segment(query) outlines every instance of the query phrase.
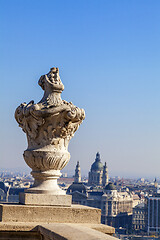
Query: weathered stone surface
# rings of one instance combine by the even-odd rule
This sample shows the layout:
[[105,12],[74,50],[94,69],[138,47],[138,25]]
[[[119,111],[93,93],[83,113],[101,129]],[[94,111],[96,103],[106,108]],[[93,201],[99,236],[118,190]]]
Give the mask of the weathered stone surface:
[[6,223],[0,222],[0,237],[2,232],[2,231],[8,233],[12,232],[19,233],[17,232],[23,233],[23,236],[25,236],[24,232],[26,232],[26,237],[29,230],[30,232],[30,237],[32,236],[33,237],[37,235],[34,233],[38,233],[43,236],[43,239],[54,239],[54,240],[58,239],[58,240],[62,239],[64,240],[64,238],[69,240],[76,239],[80,240],[81,239],[86,240],[84,239],[90,240],[105,239],[109,240],[113,240],[116,239],[110,236],[109,235],[115,234],[115,229],[112,227],[106,225],[100,224],[96,224],[64,223],[35,223],[25,222],[27,223],[12,222],[8,222]]
[[38,229],[39,231],[46,240],[47,240],[49,236],[49,239],[60,240],[83,240],[116,240],[116,238],[95,230],[91,228],[81,224],[70,224],[66,223],[68,224],[55,224],[51,226],[46,225],[38,226]]
[[87,224],[88,223],[82,225],[92,229],[99,231],[106,234],[113,235],[115,232],[115,228],[104,224],[91,224],[89,223]]
[[13,231],[11,232],[16,231],[16,232],[19,231],[37,231],[37,226],[41,223],[37,222],[0,222],[0,232],[3,231]]
[[100,224],[101,218],[101,210],[99,209],[89,207],[80,205],[73,205],[70,207],[47,206],[33,206],[29,205],[11,204],[0,204],[0,221],[5,222],[34,222],[59,223],[89,223]]
[[[26,231],[38,231],[38,226],[40,226],[51,229],[52,228],[53,230],[54,226],[57,226],[57,224],[60,226],[67,226],[68,224],[68,223],[48,223],[30,222],[0,222],[0,232],[3,231],[14,231],[18,232],[19,231],[23,232]],[[69,223],[69,225],[72,226],[78,226],[76,225],[82,226],[99,231],[103,233],[111,235],[115,233],[115,229],[113,227],[102,224],[98,224],[80,223]]]
[[10,239],[19,240],[42,240],[42,239],[44,240],[43,236],[39,233],[41,232],[36,231],[38,232],[10,232],[4,231],[6,232],[0,232],[0,240],[12,240]]
[[19,194],[19,201],[21,204],[34,205],[40,205],[59,206],[71,206],[72,195],[52,195],[29,193],[23,193],[23,192]]
[[57,179],[61,175],[60,170],[63,169],[70,159],[70,154],[68,151],[68,145],[70,140],[74,135],[79,126],[85,118],[85,111],[75,106],[70,102],[69,103],[61,99],[61,94],[64,88],[63,84],[60,79],[58,68],[52,68],[48,74],[41,76],[38,83],[44,91],[44,96],[36,105],[33,100],[28,103],[29,104],[23,103],[16,109],[15,117],[20,126],[27,135],[28,147],[24,152],[24,158],[28,166],[33,169],[31,173],[35,180],[33,187],[27,190],[27,192],[61,195],[65,195],[65,192],[60,189],[57,184]]

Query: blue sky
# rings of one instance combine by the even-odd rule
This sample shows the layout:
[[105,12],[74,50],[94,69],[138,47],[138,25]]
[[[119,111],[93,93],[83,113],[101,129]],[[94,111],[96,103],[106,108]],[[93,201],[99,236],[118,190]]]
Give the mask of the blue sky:
[[41,99],[43,92],[37,83],[40,76],[48,72],[50,68],[54,66],[60,68],[60,75],[65,88],[62,96],[66,101],[71,101],[76,105],[85,109],[86,113],[86,118],[70,143],[69,150],[71,154],[71,159],[64,172],[74,173],[76,161],[80,161],[82,173],[87,173],[95,157],[96,152],[100,151],[102,162],[107,162],[110,175],[152,177],[160,175],[160,78],[160,1],[156,0],[76,0],[56,0],[36,0],[32,1],[10,0],[0,0],[0,50],[1,54],[0,63],[1,87],[0,93],[1,125],[0,154],[0,164],[2,168],[27,168],[22,156],[23,151],[27,148],[26,136],[21,130],[14,119],[14,111],[21,102],[28,102],[33,99],[36,103]]

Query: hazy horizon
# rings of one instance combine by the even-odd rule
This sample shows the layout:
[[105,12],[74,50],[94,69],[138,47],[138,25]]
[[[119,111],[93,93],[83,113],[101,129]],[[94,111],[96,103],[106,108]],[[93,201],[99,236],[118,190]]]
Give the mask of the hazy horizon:
[[160,1],[142,0],[129,1],[125,0],[121,1],[117,0],[85,0],[77,1],[69,0],[23,1],[17,0],[13,1],[9,0],[0,2],[1,34],[0,44],[1,48],[0,68],[1,80],[0,106],[1,116],[0,122],[1,126],[0,151],[0,168],[27,168],[23,158],[23,152],[27,147],[26,135],[18,126],[14,118],[14,111],[22,102],[39,101],[44,93],[38,85],[38,81],[41,75],[48,73],[51,67],[59,67],[61,79],[65,87],[61,98],[73,102],[76,106],[86,109],[86,118],[71,141],[69,147],[72,158],[62,172],[74,172],[76,162],[80,161],[82,172],[88,172],[95,158],[96,152],[100,151],[102,163],[107,162],[109,175],[149,177],[160,177],[160,66],[160,13]]
[[[152,175],[148,176],[146,175],[142,176],[134,174],[129,175],[125,175],[121,174],[118,175],[115,173],[116,174],[112,173],[111,175],[109,171],[108,175],[109,173],[109,178],[113,178],[118,177],[126,179],[137,179],[144,178],[146,180],[155,180],[155,176],[158,182],[160,182],[160,177],[159,177]],[[22,173],[30,174],[31,173],[31,169],[29,167],[19,168],[14,167],[16,168],[2,168],[1,167],[0,172],[6,171],[4,172]],[[67,173],[67,176],[70,177],[74,177],[75,171],[75,169],[70,169],[72,170],[64,171],[66,170],[65,168],[61,171],[62,175],[63,173]],[[89,171],[81,169],[81,174],[82,178],[87,177],[88,179],[88,174],[90,170],[91,169],[87,170]]]

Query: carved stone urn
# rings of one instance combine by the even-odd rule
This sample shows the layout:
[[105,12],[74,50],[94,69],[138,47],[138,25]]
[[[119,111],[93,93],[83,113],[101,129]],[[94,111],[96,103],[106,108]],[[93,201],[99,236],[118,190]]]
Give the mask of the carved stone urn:
[[23,103],[16,109],[15,114],[16,120],[27,136],[28,144],[28,148],[25,150],[23,155],[26,163],[32,169],[31,173],[35,180],[33,186],[26,191],[28,193],[42,194],[57,195],[65,195],[65,191],[61,190],[57,184],[57,180],[61,175],[60,170],[63,169],[70,159],[70,154],[68,151],[68,145],[70,140],[74,135],[79,126],[85,118],[85,114],[84,110],[77,107],[70,102],[69,103],[61,99],[61,94],[64,89],[64,85],[61,81],[58,68],[51,68],[48,74],[41,76],[38,83],[44,91],[44,96],[37,104],[31,101],[27,104]]

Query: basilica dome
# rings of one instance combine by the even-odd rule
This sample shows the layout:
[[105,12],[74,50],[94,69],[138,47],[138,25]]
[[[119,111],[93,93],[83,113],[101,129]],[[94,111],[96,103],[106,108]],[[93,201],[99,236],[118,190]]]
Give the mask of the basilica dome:
[[94,162],[91,167],[91,170],[98,171],[102,171],[103,169],[103,164],[100,162]]
[[95,161],[91,166],[91,171],[102,171],[103,169],[103,165],[101,161],[100,160],[100,156],[99,152],[97,152]]

